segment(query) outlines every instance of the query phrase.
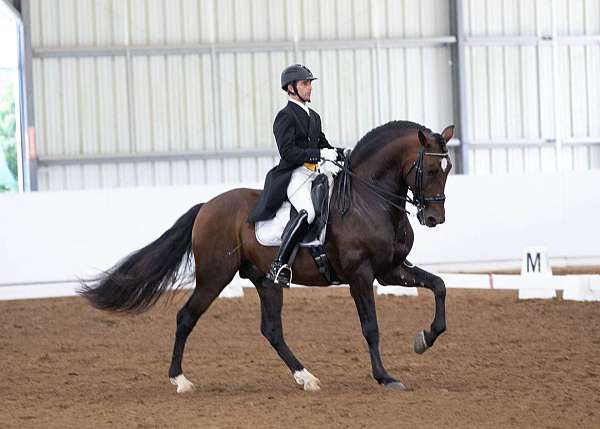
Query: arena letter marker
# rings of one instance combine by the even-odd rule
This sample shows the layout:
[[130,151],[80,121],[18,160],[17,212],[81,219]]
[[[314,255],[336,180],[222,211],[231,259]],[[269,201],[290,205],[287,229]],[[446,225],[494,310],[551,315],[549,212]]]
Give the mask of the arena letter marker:
[[538,246],[527,248],[524,253],[522,258],[521,277],[521,283],[518,294],[518,299],[550,299],[556,297],[556,292],[552,280],[552,273],[547,256],[547,252],[545,247]]

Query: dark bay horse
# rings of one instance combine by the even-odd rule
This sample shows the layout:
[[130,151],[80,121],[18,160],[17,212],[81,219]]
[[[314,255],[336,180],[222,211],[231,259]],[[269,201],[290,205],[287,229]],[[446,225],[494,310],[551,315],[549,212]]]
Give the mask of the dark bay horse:
[[[379,127],[366,134],[358,143],[335,181],[325,249],[330,263],[339,277],[347,282],[358,312],[364,336],[368,344],[373,376],[378,383],[395,390],[405,387],[384,369],[379,350],[379,335],[373,288],[374,279],[386,284],[422,287],[432,290],[435,297],[435,316],[429,330],[418,332],[413,348],[420,354],[433,345],[439,335],[445,331],[445,286],[442,279],[409,263],[406,258],[412,248],[414,236],[405,207],[407,201],[417,205],[419,222],[431,227],[445,222],[444,187],[451,166],[445,144],[453,135],[453,125],[438,134],[416,123],[397,121]],[[295,380],[307,390],[319,390],[319,380],[307,371],[287,346],[284,338],[281,318],[283,290],[264,277],[277,249],[261,246],[255,238],[254,225],[247,223],[246,218],[258,199],[259,190],[235,189],[222,194],[205,203],[194,206],[158,239],[127,257],[98,279],[84,284],[80,292],[94,306],[100,309],[121,312],[140,312],[153,305],[164,291],[180,285],[192,251],[195,262],[195,290],[177,315],[177,325],[169,377],[180,393],[194,388],[182,373],[182,360],[186,341],[198,320],[238,272],[242,278],[249,279],[257,289],[261,304],[261,331],[291,371]],[[309,286],[328,286],[306,249],[301,249],[294,263],[294,282]],[[414,197],[406,196],[410,188]]]

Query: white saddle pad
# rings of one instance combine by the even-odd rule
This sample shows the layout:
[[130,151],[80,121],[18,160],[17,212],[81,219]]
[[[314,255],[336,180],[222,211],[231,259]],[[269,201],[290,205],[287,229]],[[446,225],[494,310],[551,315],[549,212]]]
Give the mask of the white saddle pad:
[[[280,246],[282,241],[281,237],[282,233],[290,218],[291,205],[289,201],[285,201],[276,213],[275,217],[269,220],[256,222],[255,227],[255,232],[257,240],[262,246]],[[303,242],[299,245],[302,247],[309,247],[319,245],[324,243],[326,232],[326,227],[324,227],[319,235],[319,239],[311,242]]]

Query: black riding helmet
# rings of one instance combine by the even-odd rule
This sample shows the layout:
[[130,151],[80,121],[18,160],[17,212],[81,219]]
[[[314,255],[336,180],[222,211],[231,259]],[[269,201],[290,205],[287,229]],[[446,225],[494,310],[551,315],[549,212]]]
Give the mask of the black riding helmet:
[[306,102],[299,94],[296,86],[296,82],[302,80],[308,80],[312,81],[317,79],[307,67],[300,64],[293,64],[284,69],[281,75],[281,88],[287,92],[287,86],[291,83],[294,91],[293,94],[298,96],[302,101]]

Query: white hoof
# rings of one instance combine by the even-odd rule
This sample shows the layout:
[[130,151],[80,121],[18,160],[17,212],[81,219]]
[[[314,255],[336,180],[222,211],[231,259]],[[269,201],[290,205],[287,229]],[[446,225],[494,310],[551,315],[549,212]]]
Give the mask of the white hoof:
[[425,339],[424,331],[422,331],[416,335],[414,342],[414,351],[418,354],[423,354],[429,347],[426,342]]
[[174,378],[170,378],[170,380],[172,384],[177,386],[177,393],[185,393],[190,392],[194,390],[194,384],[189,381],[183,374],[181,374]]
[[305,391],[316,391],[320,390],[320,380],[314,376],[309,372],[305,368],[301,371],[296,371],[293,375],[295,380],[297,384],[302,385]]

